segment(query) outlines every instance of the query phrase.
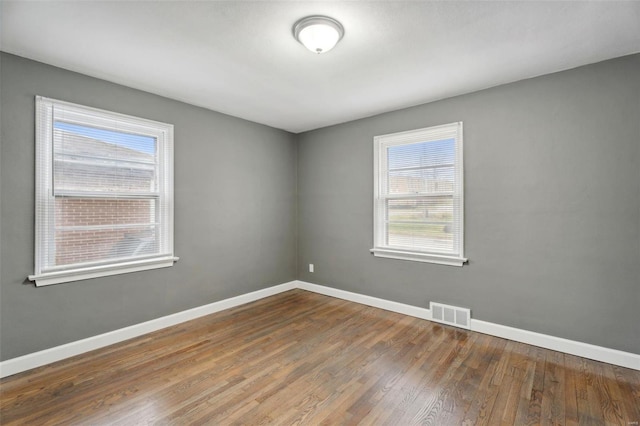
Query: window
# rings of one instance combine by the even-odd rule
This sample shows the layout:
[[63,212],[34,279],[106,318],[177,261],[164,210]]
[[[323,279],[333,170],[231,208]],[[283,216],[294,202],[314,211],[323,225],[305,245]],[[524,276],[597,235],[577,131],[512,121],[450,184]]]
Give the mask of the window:
[[464,257],[463,218],[463,155],[462,122],[374,137],[374,163],[375,177],[374,200],[374,248],[370,250],[376,256],[460,266],[467,261]]
[[36,217],[35,274],[29,277],[38,286],[156,268],[172,266],[175,259],[173,250],[173,125],[166,124],[40,97],[36,97]]

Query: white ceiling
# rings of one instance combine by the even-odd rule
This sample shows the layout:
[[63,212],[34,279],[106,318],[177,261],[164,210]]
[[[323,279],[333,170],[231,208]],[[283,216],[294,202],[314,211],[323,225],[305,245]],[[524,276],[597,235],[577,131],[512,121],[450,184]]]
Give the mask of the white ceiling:
[[[2,0],[0,48],[4,51],[296,133],[574,67],[640,51],[640,2],[570,2],[344,1],[307,2],[303,1],[159,1],[49,1],[39,2]],[[342,22],[346,35],[333,51],[315,56],[292,38],[291,28],[299,18],[313,14],[328,15]]]

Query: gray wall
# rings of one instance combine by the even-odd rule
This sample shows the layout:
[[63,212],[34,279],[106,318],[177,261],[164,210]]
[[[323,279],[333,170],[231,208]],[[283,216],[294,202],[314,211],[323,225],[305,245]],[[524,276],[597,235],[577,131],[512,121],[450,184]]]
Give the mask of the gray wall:
[[[302,134],[298,145],[298,233],[298,276],[301,280],[427,308],[430,300],[471,308],[474,318],[640,354],[639,308],[640,300],[640,55],[634,55],[373,117]],[[466,254],[471,262],[461,268],[373,257],[369,252],[373,242],[372,206],[373,188],[373,136],[453,122],[464,121]],[[308,273],[308,263],[315,264],[315,273]]]
[[[270,286],[296,279],[296,139],[292,134],[10,55],[2,54],[1,71],[1,196],[0,359],[8,359]],[[37,288],[25,278],[34,271],[34,95],[40,95],[175,124],[175,253],[181,259],[174,267]]]

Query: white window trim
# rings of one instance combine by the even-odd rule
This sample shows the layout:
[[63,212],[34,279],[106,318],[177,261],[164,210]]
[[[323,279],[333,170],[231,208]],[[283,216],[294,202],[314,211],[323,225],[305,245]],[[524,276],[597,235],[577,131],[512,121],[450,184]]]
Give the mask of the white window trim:
[[[432,263],[460,267],[469,260],[464,255],[464,217],[463,146],[463,130],[462,121],[448,124],[378,136],[374,137],[374,246],[370,251],[374,256],[394,259]],[[447,138],[453,135],[456,139],[456,164],[455,168],[456,178],[462,183],[459,187],[459,206],[458,219],[460,231],[456,245],[459,256],[452,256],[439,253],[414,250],[390,246],[385,243],[385,213],[384,200],[381,196],[384,192],[381,187],[382,182],[381,174],[386,168],[386,157],[384,153],[387,147]]]
[[173,256],[163,258],[156,258],[137,261],[122,262],[115,264],[73,269],[69,270],[45,273],[37,275],[30,275],[29,279],[36,282],[36,286],[43,286],[62,283],[114,275],[135,272],[172,266],[180,258]]
[[[31,281],[35,281],[36,286],[42,286],[172,266],[179,258],[174,256],[173,181],[173,160],[168,163],[168,167],[164,168],[164,181],[160,190],[167,204],[166,243],[167,248],[163,254],[143,259],[127,259],[117,262],[79,264],[45,270],[47,252],[52,254],[51,247],[47,251],[43,243],[44,237],[51,228],[54,217],[49,208],[49,198],[53,197],[53,136],[54,106],[63,108],[70,116],[69,121],[73,123],[73,116],[77,118],[77,124],[109,128],[113,120],[118,120],[119,131],[129,131],[155,137],[165,148],[158,151],[160,156],[168,155],[173,159],[173,125],[47,98],[36,95],[36,174],[35,203],[36,209],[35,232],[35,261],[34,274],[27,277]],[[159,158],[162,163],[165,158]]]

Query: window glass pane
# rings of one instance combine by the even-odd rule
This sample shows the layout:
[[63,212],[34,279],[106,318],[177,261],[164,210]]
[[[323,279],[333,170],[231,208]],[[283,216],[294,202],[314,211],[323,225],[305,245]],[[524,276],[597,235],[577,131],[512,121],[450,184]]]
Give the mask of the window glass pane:
[[124,153],[132,153],[129,150],[140,152],[152,155],[156,155],[156,139],[150,136],[134,134],[103,129],[88,126],[69,123],[62,121],[54,121],[54,130],[62,131],[69,134],[73,134],[115,145],[115,148],[124,148],[129,149]]
[[137,226],[132,227],[112,229],[78,230],[55,230],[56,260],[56,265],[61,266],[80,263],[106,261],[121,258],[158,254],[157,231],[157,226],[144,227]]
[[442,140],[415,143],[400,145],[390,146],[387,153],[388,157],[388,168],[391,170],[415,167],[422,167],[448,164],[452,165],[455,160],[455,139],[446,139]]
[[157,191],[157,167],[156,141],[153,137],[110,131],[56,121],[54,125],[54,188],[56,194],[69,192],[128,193],[153,193]]
[[453,220],[453,201],[451,197],[431,197],[427,198],[417,199],[387,200],[387,204],[388,220],[397,222],[404,221],[414,221],[451,224]]
[[450,230],[451,225],[447,224],[404,223],[389,222],[387,227],[388,231],[387,236],[387,245],[401,248],[405,247],[412,250],[421,250],[435,252],[453,252],[453,235]]
[[102,199],[56,198],[55,205],[55,266],[77,263],[101,261],[124,257],[157,254],[159,250],[157,239],[156,200],[142,199]]
[[405,170],[397,170],[389,171],[388,182],[389,187],[388,190],[389,194],[439,193],[444,192],[451,193],[454,189],[454,166],[435,166],[435,167]]
[[414,250],[433,251],[446,251],[451,252],[453,248],[453,234],[455,230],[453,223],[453,201],[451,197],[431,197],[427,198],[394,200],[387,200],[388,221],[387,226],[387,245],[409,248]]

